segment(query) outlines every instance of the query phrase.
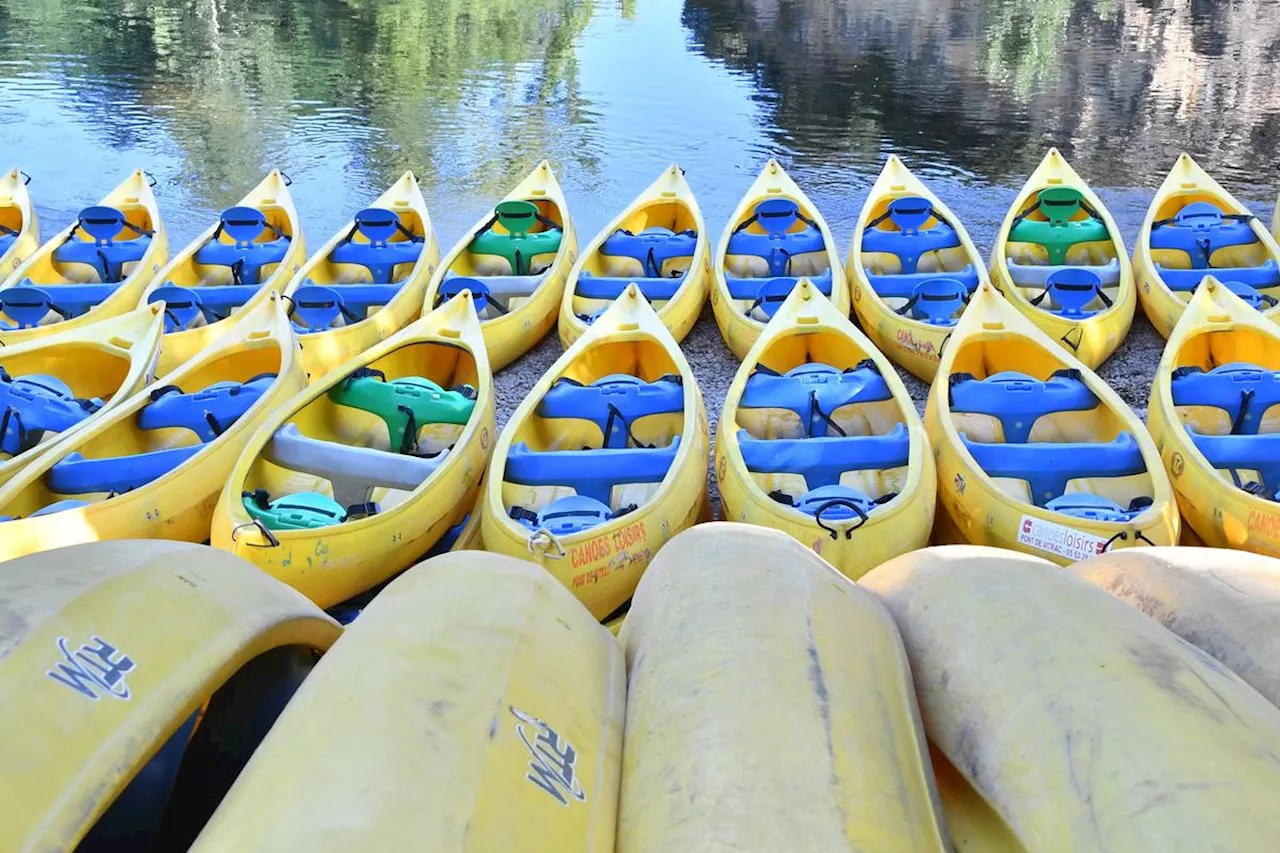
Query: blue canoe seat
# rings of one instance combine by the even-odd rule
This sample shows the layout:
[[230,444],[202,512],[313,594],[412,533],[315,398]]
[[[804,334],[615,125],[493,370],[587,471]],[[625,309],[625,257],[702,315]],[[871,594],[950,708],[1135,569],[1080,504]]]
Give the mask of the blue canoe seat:
[[577,494],[609,505],[613,487],[621,484],[660,483],[665,477],[675,460],[679,447],[679,437],[675,437],[668,446],[659,448],[614,448],[556,451],[533,451],[523,442],[513,445],[507,457],[504,480],[518,485],[533,486],[563,486],[573,488]]
[[1085,270],[1097,276],[1104,287],[1117,287],[1121,279],[1121,263],[1119,258],[1112,258],[1108,263],[1099,265],[1072,264],[1068,265],[1023,264],[1009,258],[1006,262],[1010,277],[1014,284],[1020,287],[1038,287],[1043,288],[1047,286],[1049,277],[1065,269]]
[[228,318],[234,310],[243,306],[247,300],[258,291],[254,288],[237,285],[214,285],[189,288],[166,284],[152,291],[147,300],[149,304],[161,301],[165,302],[165,314],[166,332],[178,331],[191,328],[193,323],[202,316],[208,325]]
[[1110,442],[1080,442],[984,443],[971,441],[966,434],[961,433],[962,443],[988,477],[1024,480],[1030,488],[1032,500],[1037,506],[1046,507],[1050,500],[1064,495],[1068,481],[1081,478],[1110,478],[1143,474],[1146,468],[1137,440],[1131,433],[1122,433]]
[[400,284],[343,284],[321,285],[307,283],[297,288],[292,297],[292,325],[296,332],[303,334],[321,332],[329,329],[340,319],[350,325],[367,319],[369,309],[386,305],[400,292]]
[[[1280,500],[1280,433],[1269,433],[1257,435],[1206,435],[1189,430],[1190,435],[1198,450],[1202,453],[1213,468],[1234,473],[1241,470],[1254,470],[1261,479],[1261,496],[1271,500]],[[1260,493],[1254,489],[1250,489],[1255,494]],[[1240,478],[1234,477],[1238,485]]]
[[632,258],[641,264],[644,276],[655,279],[674,278],[665,274],[664,267],[667,261],[677,258],[692,258],[697,248],[697,233],[692,229],[679,232],[663,227],[645,228],[637,235],[622,228],[604,240],[600,248],[600,254],[608,256]]
[[1224,268],[1171,269],[1156,264],[1155,269],[1168,288],[1175,292],[1193,292],[1198,287],[1205,276],[1212,275],[1224,283],[1240,283],[1256,290],[1280,287],[1280,267],[1274,259],[1268,259],[1262,264],[1254,267]]
[[1256,310],[1266,310],[1280,304],[1280,299],[1272,295],[1263,293],[1248,285],[1237,281],[1225,281],[1221,283],[1229,290]]
[[55,376],[34,374],[12,378],[0,367],[0,452],[13,457],[36,446],[47,433],[60,433],[83,421],[102,407],[103,400],[77,399],[69,386]]
[[[776,278],[788,275],[792,256],[824,251],[825,241],[817,223],[801,215],[797,202],[786,198],[770,198],[759,202],[751,215],[738,226],[728,241],[727,254],[760,257],[768,263],[770,277]],[[754,223],[765,233],[753,233],[747,230]],[[795,231],[789,230],[801,222],[803,227]]]
[[19,231],[0,224],[0,256],[6,253],[16,241]]
[[829,485],[812,489],[790,503],[792,507],[821,521],[837,522],[850,521],[859,518],[865,519],[879,506],[886,501],[879,501],[860,491],[847,486]]
[[[752,300],[745,313],[749,316],[759,307],[767,318],[773,317],[799,281],[801,277],[787,276],[766,279],[734,276],[726,273],[725,278],[730,297],[735,300]],[[828,297],[832,295],[833,272],[829,269],[817,275],[805,276],[821,292]]]
[[151,401],[137,414],[137,426],[142,429],[184,428],[192,431],[204,442],[213,440],[231,426],[254,405],[276,380],[276,374],[264,374],[242,383],[231,381],[215,383],[197,392],[184,394],[177,386],[164,386],[150,392]]
[[843,371],[827,364],[815,363],[799,365],[780,375],[759,367],[747,380],[739,405],[746,409],[784,409],[796,414],[809,437],[823,437],[827,435],[832,415],[837,409],[849,405],[884,401],[893,399],[889,387],[873,362],[868,359],[853,368]]
[[1175,370],[1170,378],[1174,406],[1201,406],[1217,408],[1225,412],[1231,421],[1233,435],[1256,435],[1268,410],[1272,407],[1280,404],[1280,373],[1247,363],[1228,363],[1214,368],[1207,373],[1198,367],[1182,367]]
[[[66,241],[54,250],[53,259],[59,263],[78,263],[93,267],[102,283],[119,283],[125,277],[124,264],[140,261],[150,247],[153,234],[131,223],[122,211],[108,206],[92,206],[82,210]],[[91,240],[75,239],[76,231],[84,232]],[[133,235],[125,239],[118,239],[127,231]]]
[[664,376],[652,382],[627,374],[610,374],[585,386],[564,376],[556,380],[537,406],[536,413],[543,418],[570,418],[588,420],[601,429],[604,448],[626,448],[631,433],[631,426],[636,420],[651,415],[679,413],[683,411],[684,389],[679,377],[674,375]]
[[168,473],[203,449],[203,445],[193,445],[118,457],[91,459],[73,451],[49,468],[45,476],[45,483],[49,490],[57,494],[124,493],[148,484]]
[[[336,263],[354,264],[367,268],[374,284],[392,284],[396,266],[417,263],[425,245],[425,236],[415,234],[404,226],[399,216],[393,211],[380,208],[367,208],[355,214],[353,227],[342,242],[330,252],[329,261]],[[366,242],[355,242],[356,234],[364,237]],[[398,234],[406,238],[398,242],[391,239]]]
[[1040,307],[1042,302],[1047,299],[1056,307],[1042,309],[1069,319],[1083,319],[1094,315],[1103,309],[1088,310],[1088,306],[1096,300],[1102,302],[1106,309],[1113,303],[1104,291],[1102,278],[1092,271],[1084,268],[1064,267],[1047,276],[1045,290],[1038,296],[1030,300],[1031,304]]
[[497,314],[502,315],[509,313],[508,305],[496,296],[488,284],[478,278],[453,276],[443,279],[437,291],[436,307],[460,295],[465,290],[470,290],[477,315],[482,315],[489,308],[493,308]]
[[1127,508],[1105,497],[1082,492],[1076,492],[1063,495],[1047,502],[1044,508],[1066,515],[1093,521],[1123,523],[1129,521],[1149,508],[1153,502],[1151,498],[1144,496],[1134,498]]
[[806,438],[798,439],[756,439],[744,429],[738,431],[738,441],[747,470],[759,474],[790,474],[802,476],[808,489],[839,485],[842,473],[859,470],[884,470],[908,465],[910,447],[909,434],[905,425],[898,422],[891,433],[871,436]]
[[65,320],[82,315],[114,294],[119,284],[113,283],[63,284],[42,286],[34,285],[28,278],[21,283],[0,291],[0,311],[14,321],[13,325],[0,322],[0,329],[17,329],[36,328],[51,310]]
[[1172,250],[1185,252],[1193,269],[1210,269],[1212,255],[1220,249],[1258,243],[1258,238],[1251,226],[1252,215],[1227,214],[1210,202],[1195,202],[1185,206],[1172,218],[1154,222],[1150,235],[1150,248],[1156,250]]
[[1098,406],[1098,399],[1082,380],[1077,370],[1058,370],[1045,382],[1015,371],[1002,371],[980,380],[967,373],[951,374],[949,392],[950,408],[953,413],[981,414],[996,418],[1001,423],[1005,443],[1020,444],[1027,442],[1036,421],[1043,416],[1055,413],[1092,410]]
[[622,515],[623,511],[615,512],[606,504],[592,498],[581,495],[568,495],[554,500],[537,512],[528,511],[521,508],[513,508],[509,515],[532,531],[544,529],[556,536],[567,536],[590,529]]
[[[870,222],[862,234],[861,248],[863,252],[890,254],[898,258],[902,274],[917,274],[920,259],[926,254],[962,246],[957,230],[935,211],[931,202],[921,197],[899,197],[889,203],[886,213]],[[876,227],[888,219],[897,230],[886,230]],[[933,225],[925,227],[931,218],[935,221]]]
[[575,295],[584,298],[606,300],[614,300],[622,296],[629,284],[636,283],[643,296],[651,302],[672,300],[684,282],[686,274],[682,274],[678,277],[613,277],[593,276],[584,271],[576,284]]
[[[195,252],[194,261],[199,265],[228,267],[231,271],[234,283],[238,285],[259,285],[262,266],[282,262],[288,251],[291,238],[270,224],[262,210],[246,206],[236,206],[224,211],[212,238]],[[266,234],[275,235],[272,239],[258,240]],[[221,240],[222,235],[228,237],[233,241],[228,243]]]

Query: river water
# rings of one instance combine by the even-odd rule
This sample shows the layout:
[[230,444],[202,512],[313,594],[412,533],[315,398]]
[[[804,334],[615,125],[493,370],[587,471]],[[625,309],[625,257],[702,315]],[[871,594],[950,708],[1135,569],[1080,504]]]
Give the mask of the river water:
[[824,211],[844,251],[866,192],[888,152],[898,152],[966,222],[984,253],[1018,186],[1049,145],[1057,145],[1102,194],[1131,241],[1154,187],[1182,149],[1263,214],[1280,188],[1280,90],[1274,72],[1280,53],[1280,0],[419,0],[0,0],[0,165],[22,165],[48,231],[60,226],[139,165],[151,172],[173,241],[181,245],[274,166],[288,172],[309,241],[317,245],[407,167],[420,174],[444,248],[544,156],[556,165],[583,241],[672,161],[682,164],[715,233],[765,158],[778,156]]

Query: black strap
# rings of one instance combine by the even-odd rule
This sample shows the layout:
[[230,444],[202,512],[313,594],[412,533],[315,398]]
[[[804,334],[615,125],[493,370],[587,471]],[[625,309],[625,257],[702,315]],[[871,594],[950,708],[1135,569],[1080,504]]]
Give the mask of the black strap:
[[810,391],[810,414],[816,413],[832,428],[836,430],[841,437],[847,437],[846,431],[829,415],[822,410],[818,402],[818,396],[817,391]]
[[519,506],[512,506],[508,512],[508,516],[515,521],[526,521],[537,524],[539,519],[538,513]]

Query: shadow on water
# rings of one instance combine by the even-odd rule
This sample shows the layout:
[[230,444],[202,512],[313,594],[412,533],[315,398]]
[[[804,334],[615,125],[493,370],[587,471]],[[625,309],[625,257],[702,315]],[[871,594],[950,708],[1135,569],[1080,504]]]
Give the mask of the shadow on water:
[[1274,64],[1280,56],[1280,3],[1271,0],[1222,3],[1211,0],[782,0],[686,0],[683,20],[705,54],[752,75],[784,138],[779,138],[802,161],[819,162],[855,156],[875,163],[885,148],[918,152],[996,181],[1011,181],[1033,168],[1048,144],[1056,144],[1100,186],[1154,185],[1181,149],[1189,150],[1225,182],[1241,187],[1275,175],[1280,129],[1280,89],[1274,85]]

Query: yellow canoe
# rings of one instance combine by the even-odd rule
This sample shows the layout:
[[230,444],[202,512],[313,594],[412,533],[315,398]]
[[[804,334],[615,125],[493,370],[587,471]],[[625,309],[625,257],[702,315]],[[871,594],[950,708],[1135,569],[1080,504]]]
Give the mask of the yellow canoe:
[[891,557],[928,545],[934,517],[936,478],[933,457],[913,401],[889,361],[805,278],[778,310],[737,371],[718,422],[715,469],[725,519],[776,528],[796,538],[853,580]]
[[0,573],[0,705],[0,749],[7,771],[0,780],[0,850],[24,851],[88,849],[185,849],[310,666],[315,652],[330,647],[341,628],[302,597],[231,556],[196,544],[154,542],[102,542],[59,549],[7,562]]
[[713,259],[714,283],[710,295],[713,311],[723,339],[738,359],[744,358],[770,319],[801,277],[807,277],[825,294],[840,312],[849,315],[849,293],[837,246],[823,217],[812,202],[776,160],[770,159],[737,205],[720,240]]
[[440,260],[436,234],[416,176],[408,170],[368,207],[360,211],[296,272],[285,291],[292,301],[291,315],[302,350],[303,367],[314,381],[419,318],[427,285]]
[[251,562],[327,609],[389,579],[418,560],[464,518],[476,501],[494,437],[494,391],[480,328],[468,290],[459,296],[314,382],[302,392],[279,406],[250,438],[223,489],[212,522],[211,544]]
[[692,371],[681,350],[637,286],[632,285],[540,379],[518,407],[499,436],[489,468],[482,511],[482,539],[487,550],[536,561],[576,593],[597,619],[604,619],[627,602],[650,559],[672,536],[708,515],[706,480],[710,442],[704,403]]
[[1280,246],[1259,220],[1200,167],[1188,154],[1182,153],[1154,197],[1140,229],[1134,251],[1133,266],[1139,288],[1138,295],[1148,319],[1163,337],[1168,338],[1202,279],[1211,274],[1228,285],[1271,319],[1280,319]]
[[601,853],[613,850],[622,744],[626,673],[618,644],[553,577],[528,562],[477,551],[435,557],[392,582],[347,630],[301,687],[192,847],[192,851],[431,851],[435,853]]
[[40,246],[0,284],[0,343],[8,347],[57,331],[75,328],[130,311],[138,304],[143,290],[170,257],[166,234],[147,174],[138,169],[94,206],[83,209],[76,221]]
[[1118,226],[1101,200],[1054,147],[1050,149],[1010,207],[995,240],[990,267],[991,281],[1019,311],[1091,369],[1096,369],[1120,346],[1130,329],[1138,300],[1131,267]]
[[235,323],[234,314],[250,310],[267,299],[270,292],[280,292],[306,256],[305,240],[286,177],[274,169],[262,181],[170,260],[154,277],[143,291],[142,303],[165,301],[166,332],[158,371],[161,375],[172,371],[208,347]]
[[804,546],[778,532],[737,524],[713,523],[680,533],[657,557],[640,585],[621,637],[628,665],[627,714],[616,853],[695,851],[702,853],[855,853],[920,853],[949,851],[907,659],[893,619],[875,596],[842,578]]
[[153,538],[205,542],[217,498],[249,437],[279,406],[303,388],[306,381],[297,356],[297,347],[280,294],[272,294],[267,301],[241,315],[225,336],[177,370],[160,378],[35,459],[0,489],[0,524],[0,560],[68,544],[106,539]]
[[473,292],[493,372],[497,372],[530,349],[555,326],[569,272],[577,258],[577,240],[563,192],[548,163],[544,161],[484,217],[445,255],[428,285],[423,310],[428,312],[467,288]]
[[89,423],[92,418],[107,411],[153,381],[163,327],[162,306],[151,305],[102,321],[0,349],[0,487],[9,481],[27,464]]
[[0,281],[4,280],[11,272],[19,268],[38,246],[40,238],[39,220],[27,188],[30,179],[17,166],[0,176]]
[[988,279],[983,261],[959,218],[922,183],[896,155],[890,155],[859,214],[847,260],[847,275],[853,291],[853,309],[863,330],[885,355],[925,382],[932,381],[945,345],[974,290]]
[[1274,389],[1280,387],[1280,329],[1214,278],[1204,279],[1169,338],[1155,375],[1148,408],[1148,428],[1161,450],[1183,518],[1206,545],[1280,556],[1280,443],[1280,397]]
[[701,211],[680,167],[673,164],[591,240],[570,272],[560,311],[558,327],[561,344],[566,349],[585,332],[590,322],[606,310],[630,282],[636,282],[676,340],[682,342],[696,322],[706,301],[711,268],[709,242]]
[[1276,206],[1272,222],[1272,233],[1276,240],[1280,242],[1280,197],[1278,197]]
[[[994,810],[1015,843],[958,844],[961,850],[1093,853],[1196,853],[1213,850],[1271,853],[1280,834],[1280,813],[1272,807],[1280,793],[1280,711],[1227,669],[1151,619],[1070,572],[1028,555],[984,547],[927,548],[895,559],[862,577],[859,586],[878,595],[892,613],[903,638],[927,737]],[[993,828],[970,819],[968,830]]]
[[1110,387],[1022,315],[990,285],[979,286],[945,350],[927,402],[926,429],[936,457],[939,494],[938,541],[990,545],[1034,554],[1064,565],[1107,551],[1127,547],[1176,544],[1180,525],[1175,500],[1157,448],[1139,420]]

